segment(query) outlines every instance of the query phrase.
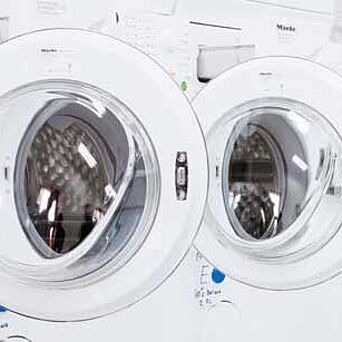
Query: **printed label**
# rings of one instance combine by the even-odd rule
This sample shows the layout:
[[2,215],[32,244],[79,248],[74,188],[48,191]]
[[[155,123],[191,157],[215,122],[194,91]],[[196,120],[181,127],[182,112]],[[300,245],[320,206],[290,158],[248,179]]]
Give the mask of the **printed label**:
[[37,10],[39,13],[55,15],[59,15],[66,14],[68,11],[68,7],[67,0],[37,0]]
[[279,43],[283,43],[292,44],[297,37],[297,33],[298,29],[293,25],[292,24],[280,23],[276,23],[275,27],[276,33],[277,31],[278,41]]
[[44,69],[47,74],[56,76],[57,75],[69,75],[73,73],[76,64],[75,61],[75,51],[71,48],[60,47],[52,46],[47,46],[39,48],[39,53],[44,65]]
[[179,85],[182,90],[189,95],[193,90],[191,86],[193,81],[196,77],[196,69],[197,49],[190,31],[189,24],[184,20],[172,17],[139,11],[119,11],[111,13],[108,19],[105,33],[124,40],[137,47],[159,62],[165,68],[169,74]]

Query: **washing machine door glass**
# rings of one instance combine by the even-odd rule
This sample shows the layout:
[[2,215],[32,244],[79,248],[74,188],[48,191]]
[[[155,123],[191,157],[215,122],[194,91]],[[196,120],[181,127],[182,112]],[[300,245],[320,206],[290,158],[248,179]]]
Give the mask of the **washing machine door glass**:
[[[160,178],[157,159],[151,144],[143,128],[128,109],[114,98],[108,97],[85,84],[68,81],[60,82],[39,82],[12,92],[9,109],[30,108],[33,104],[36,111],[21,141],[17,155],[14,173],[14,194],[19,219],[27,237],[37,252],[45,258],[69,260],[73,257],[78,259],[78,265],[73,267],[70,274],[66,271],[52,270],[56,280],[70,279],[92,271],[115,257],[120,250],[121,259],[124,253],[122,249],[127,245],[128,240],[135,240],[136,247],[130,250],[130,254],[137,248],[148,232],[154,219],[158,204]],[[13,112],[11,116],[18,116],[18,112]]]
[[235,123],[225,148],[222,178],[223,193],[226,211],[233,228],[238,236],[247,240],[263,240],[272,238],[280,234],[292,225],[320,188],[328,186],[333,160],[330,142],[330,135],[322,133],[322,127],[326,127],[328,132],[333,129],[326,124],[309,108],[294,102],[278,99],[263,99],[236,109],[237,112],[241,110],[240,116]]
[[[290,245],[306,232],[315,216],[320,214],[317,208],[328,193],[336,192],[339,188],[332,185],[333,179],[339,176],[339,161],[337,157],[341,150],[341,139],[332,126],[318,112],[306,105],[293,100],[278,98],[262,98],[245,103],[233,109],[214,125],[210,136],[213,140],[208,139],[213,148],[218,139],[223,142],[221,172],[222,201],[224,209],[220,217],[224,218],[219,224],[223,234],[246,252],[261,258],[285,258],[298,252],[301,258],[306,253],[312,253],[312,248],[319,248],[337,231],[330,226],[325,232],[325,238],[316,236],[316,241],[304,246],[296,243],[295,252],[292,248],[275,250],[275,244]],[[214,212],[220,210],[215,207]],[[217,193],[212,195],[218,197]]]
[[9,61],[0,67],[0,72],[3,76],[0,81],[0,150],[2,174],[0,178],[0,214],[6,223],[0,231],[0,304],[18,313],[45,320],[70,321],[89,319],[114,312],[133,304],[160,286],[178,265],[191,245],[203,214],[206,199],[207,163],[205,144],[200,127],[189,103],[178,87],[160,67],[140,51],[110,37],[80,30],[48,30],[21,36],[0,46],[0,60]]
[[283,159],[283,155],[276,141],[270,133],[252,120],[247,120],[241,131],[236,127],[237,139],[226,147],[224,189],[226,209],[229,216],[238,235],[245,238],[265,239],[273,236],[279,232],[280,226],[279,221],[283,210],[283,206],[285,191],[285,167]]

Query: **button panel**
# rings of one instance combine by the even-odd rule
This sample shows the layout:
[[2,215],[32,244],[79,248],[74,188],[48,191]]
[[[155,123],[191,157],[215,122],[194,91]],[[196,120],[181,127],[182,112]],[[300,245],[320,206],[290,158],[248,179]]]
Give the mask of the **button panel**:
[[176,163],[176,169],[175,173],[176,187],[177,200],[181,201],[185,201],[187,199],[188,185],[188,157],[186,152],[177,152]]

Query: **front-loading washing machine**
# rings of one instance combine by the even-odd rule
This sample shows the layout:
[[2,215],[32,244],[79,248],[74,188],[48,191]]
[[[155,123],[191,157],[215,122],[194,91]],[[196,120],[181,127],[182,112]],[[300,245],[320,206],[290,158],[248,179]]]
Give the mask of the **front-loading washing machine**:
[[342,335],[341,316],[341,260],[342,232],[341,196],[342,174],[341,164],[342,142],[341,138],[342,78],[334,72],[322,66],[306,60],[292,57],[266,57],[243,63],[225,72],[198,94],[193,103],[205,133],[209,157],[209,197],[204,220],[196,244],[200,252],[214,265],[226,275],[225,285],[220,287],[224,294],[224,301],[216,303],[211,308],[217,324],[225,326],[213,341],[222,341],[229,334],[232,341],[320,341],[324,340],[339,341]]
[[133,341],[139,338],[155,341],[190,341],[192,330],[187,329],[186,318],[194,316],[196,311],[184,290],[187,283],[176,278],[186,274],[186,269],[173,273],[190,248],[203,214],[207,192],[207,163],[205,143],[196,117],[187,99],[163,69],[139,50],[111,37],[82,30],[52,29],[25,34],[0,45],[1,73],[0,89],[1,165],[1,210],[3,222],[0,232],[0,301],[3,306],[0,315],[0,335],[2,340],[67,341],[119,338],[126,341]]
[[[295,254],[302,249],[303,257],[298,253],[293,259],[303,259],[319,250],[331,240],[339,226],[338,208],[334,217],[321,216],[320,220],[327,221],[325,227],[317,218],[318,213],[326,213],[330,204],[338,206],[339,186],[329,186],[325,190],[317,184],[329,182],[320,178],[312,182],[315,170],[319,178],[324,159],[330,154],[337,156],[340,146],[339,134],[335,134],[334,123],[327,125],[313,104],[300,95],[303,90],[308,98],[323,96],[335,87],[334,81],[324,89],[318,86],[323,79],[339,79],[335,74],[321,67],[312,67],[310,63],[299,58],[285,63],[278,72],[270,72],[267,67],[272,58],[259,62],[266,67],[251,67],[243,73],[233,71],[219,85],[210,85],[195,98],[195,108],[205,129],[211,161],[211,180],[209,213],[212,205],[215,209],[210,215],[216,219],[206,221],[202,229],[215,232],[206,233],[202,231],[196,244],[198,253],[194,248],[188,259],[193,277],[192,291],[197,301],[201,325],[198,342],[221,342],[229,337],[234,341],[262,340],[295,341],[302,339],[317,341],[327,336],[333,340],[341,335],[338,317],[340,309],[335,309],[335,297],[340,287],[338,279],[333,277],[339,273],[339,266],[321,265],[317,260],[300,263],[287,260],[287,254]],[[329,41],[331,18],[306,15],[293,17],[288,12],[286,17],[279,15],[273,17],[265,16],[265,21],[253,18],[242,18],[243,29],[214,28],[202,19],[202,24],[190,22],[186,27],[195,43],[222,42],[216,50],[201,50],[196,64],[205,68],[194,67],[191,75],[196,75],[196,71],[206,71],[213,67],[222,70],[229,65],[251,58],[255,55],[286,54],[319,60]],[[253,258],[243,251],[236,258],[230,255],[232,246],[224,242],[216,225],[220,222],[224,225],[231,220],[235,222],[233,233],[256,242],[254,248],[260,248],[261,260],[269,258],[265,264],[274,263],[272,270],[254,270]],[[230,170],[230,162],[223,162],[232,152],[232,145],[226,150],[226,144],[231,131],[233,137],[241,136],[247,143],[238,143],[241,154],[236,163],[231,163],[233,178],[220,181]],[[241,105],[241,112],[253,112],[253,118],[239,121],[233,134],[234,121],[225,126],[233,112],[231,102]],[[247,98],[243,101],[244,85],[250,82],[248,74],[259,68],[261,93],[270,94],[269,101],[257,100],[259,80],[246,87]],[[139,38],[142,16],[136,15],[137,19],[130,21],[131,36],[140,44],[146,44],[145,40]],[[225,203],[229,203],[231,195],[229,182],[236,183],[232,186],[236,194],[235,205],[239,205],[239,214],[235,216],[227,211]],[[293,249],[286,250],[283,258],[272,254],[275,242],[281,240],[280,245],[287,244],[286,240],[293,242]],[[317,191],[333,193],[332,202],[316,208],[321,202],[319,196],[311,202],[311,195]],[[253,167],[240,158],[247,150],[251,157],[255,151],[258,159],[262,150],[269,160],[252,160]],[[190,97],[207,83],[198,84],[202,77],[192,77],[189,84],[192,91],[184,92]],[[279,283],[268,285],[255,282],[259,272],[278,279]],[[336,165],[329,172],[338,181],[340,169],[337,159],[333,156],[330,163]],[[196,62],[196,50],[182,51],[184,62],[187,58]],[[326,130],[325,137],[314,147],[322,127]],[[297,81],[304,71],[300,71],[302,63],[306,71],[307,81]],[[311,229],[304,237],[306,226],[317,224],[322,230]],[[241,272],[248,267],[243,276],[252,277],[252,281],[236,275],[231,271]],[[242,171],[250,174],[251,180],[238,178]],[[302,272],[309,266],[318,270],[306,275]],[[267,258],[262,256],[264,245],[270,245],[269,249]],[[323,62],[337,69],[330,56]],[[314,212],[313,223],[307,223],[304,215],[308,217]],[[314,71],[315,86],[310,82],[311,67]],[[335,263],[335,258],[325,255],[327,263]],[[125,26],[125,17],[120,14],[120,25]],[[327,145],[333,145],[336,152],[328,152]],[[278,264],[290,264],[276,271]],[[266,221],[269,225],[266,230],[260,229]],[[324,230],[335,220],[336,226]],[[227,42],[233,42],[236,49],[232,49]],[[324,101],[333,100],[324,98],[320,107],[324,106]],[[110,34],[121,32],[114,28]],[[263,107],[270,112],[263,115]],[[317,87],[316,91],[311,93],[311,87]],[[298,234],[291,228],[296,225]],[[336,280],[325,283],[330,277]],[[298,94],[291,96],[294,88]],[[254,182],[251,192],[249,182]],[[243,227],[238,219],[246,222]],[[158,45],[155,40],[149,46]],[[264,186],[258,177],[264,178]],[[297,70],[292,66],[298,62]],[[245,109],[242,104],[249,101]],[[239,132],[246,125],[246,131]],[[244,191],[246,196],[239,198]],[[275,99],[274,90],[279,98]]]

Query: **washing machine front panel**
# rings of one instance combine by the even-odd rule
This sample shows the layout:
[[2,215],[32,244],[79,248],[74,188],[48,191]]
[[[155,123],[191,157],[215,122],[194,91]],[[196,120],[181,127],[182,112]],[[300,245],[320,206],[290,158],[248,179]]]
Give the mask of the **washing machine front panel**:
[[106,36],[79,30],[47,30],[21,36],[2,45],[0,51],[2,61],[0,88],[0,122],[2,134],[1,152],[3,169],[1,203],[0,210],[5,220],[1,230],[1,303],[13,311],[40,319],[66,321],[90,319],[116,311],[136,302],[160,285],[176,267],[190,246],[202,217],[207,191],[206,150],[200,127],[188,101],[162,69],[144,54],[122,42]]
[[335,73],[316,64],[300,59],[284,57],[268,57],[245,63],[226,72],[200,93],[193,103],[205,131],[208,146],[210,175],[208,204],[202,229],[197,240],[197,246],[214,264],[238,280],[253,286],[277,290],[284,290],[308,287],[324,281],[340,272],[338,247],[341,242],[340,226],[342,221],[340,210],[341,182],[341,162],[339,157],[342,151],[340,110],[342,85],[341,79]]

